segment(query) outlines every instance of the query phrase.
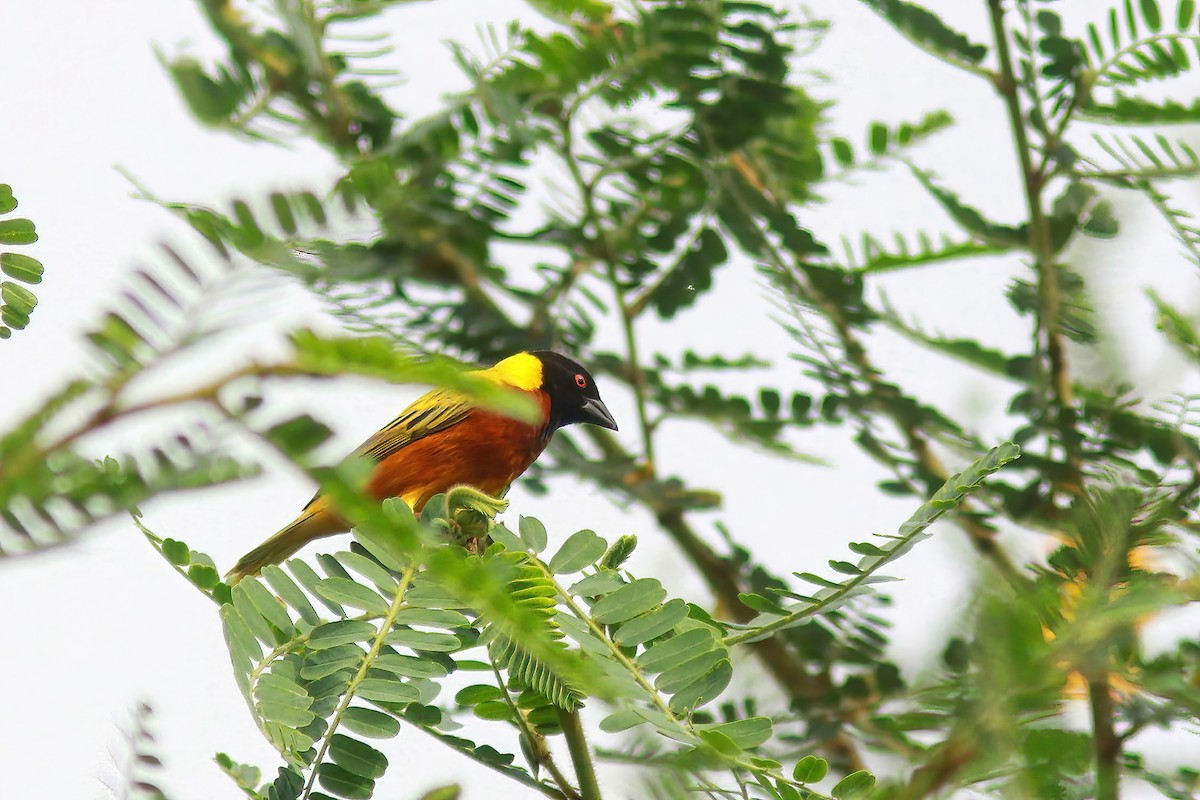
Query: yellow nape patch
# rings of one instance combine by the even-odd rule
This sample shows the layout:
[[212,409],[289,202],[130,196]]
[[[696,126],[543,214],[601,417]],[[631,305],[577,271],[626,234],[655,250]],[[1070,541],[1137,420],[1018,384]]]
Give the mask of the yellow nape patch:
[[491,368],[479,371],[477,375],[507,386],[527,391],[531,391],[541,388],[543,379],[543,366],[541,361],[531,354],[522,352],[504,359],[499,362]]

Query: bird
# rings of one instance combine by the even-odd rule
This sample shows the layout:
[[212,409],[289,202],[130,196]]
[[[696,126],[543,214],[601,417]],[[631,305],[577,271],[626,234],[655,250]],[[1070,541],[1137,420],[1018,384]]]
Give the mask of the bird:
[[[602,400],[591,374],[575,360],[551,350],[518,352],[489,367],[469,374],[530,395],[538,405],[540,416],[533,424],[474,406],[465,395],[448,389],[435,389],[417,399],[352,453],[374,462],[364,492],[373,499],[399,498],[418,514],[431,498],[461,484],[498,496],[540,456],[557,429],[579,422],[617,431],[617,423]],[[337,514],[329,498],[319,491],[291,522],[240,559],[225,578],[230,585],[288,557],[313,540],[348,531],[351,525]]]

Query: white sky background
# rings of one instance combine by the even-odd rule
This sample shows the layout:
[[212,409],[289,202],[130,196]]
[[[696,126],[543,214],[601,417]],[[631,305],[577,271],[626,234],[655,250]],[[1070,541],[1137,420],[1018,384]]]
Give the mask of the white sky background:
[[[30,252],[48,268],[32,326],[1,344],[0,428],[33,409],[48,392],[89,365],[80,334],[113,302],[131,268],[152,258],[156,241],[190,242],[183,227],[150,203],[134,200],[120,164],[162,197],[215,204],[276,189],[323,187],[336,170],[314,145],[257,145],[202,128],[190,118],[152,49],[209,56],[219,51],[192,2],[148,0],[5,2],[0,9],[0,52],[5,63],[4,116],[0,124],[0,182],[10,183],[42,239]],[[273,771],[277,756],[255,729],[232,679],[217,615],[166,566],[129,524],[118,520],[76,546],[43,557],[0,566],[0,715],[0,799],[105,797],[119,743],[118,727],[139,698],[154,704],[166,784],[175,798],[233,797],[238,793],[210,760],[217,750]],[[987,86],[916,51],[856,2],[813,0],[811,9],[834,23],[826,42],[804,65],[832,78],[818,93],[840,102],[831,112],[834,128],[860,144],[869,120],[909,121],[934,108],[952,108],[959,124],[914,156],[995,219],[1020,219],[1024,205],[1003,107]],[[910,500],[856,501],[882,474],[848,444],[844,428],[804,433],[800,448],[832,459],[835,469],[780,463],[728,448],[712,434],[686,424],[664,429],[659,468],[726,493],[721,519],[779,571],[817,569],[871,531],[892,531],[916,505]],[[1152,335],[1152,316],[1140,289],[1154,284],[1189,310],[1198,306],[1197,276],[1148,207],[1117,198],[1123,233],[1114,243],[1076,242],[1072,253],[1090,271],[1099,311],[1139,334],[1118,348],[1075,356],[1096,379],[1132,378],[1149,393],[1169,393],[1181,382],[1179,361]],[[276,464],[264,478],[237,486],[162,499],[144,507],[149,527],[213,555],[222,568],[285,522],[312,492],[304,478]],[[477,46],[477,23],[537,18],[516,1],[441,2],[402,8],[384,18],[400,49],[394,63],[409,80],[388,98],[412,117],[432,110],[442,94],[466,87],[442,42],[450,38]],[[921,309],[926,327],[961,336],[995,326],[989,342],[1012,351],[1025,347],[1027,320],[1016,320],[1001,292],[1020,268],[1015,259],[997,258],[915,272],[887,280],[888,295],[900,308]],[[911,679],[928,666],[963,608],[975,559],[960,533],[945,528],[897,566],[895,654]],[[778,368],[764,382],[791,387],[797,375],[750,265],[741,263],[718,274],[724,309],[700,311],[682,343],[678,329],[647,323],[650,344],[670,353],[687,346],[702,352],[773,351]],[[561,487],[547,499],[515,489],[511,512],[540,516],[557,542],[579,527],[592,527],[608,538],[637,531],[642,541],[631,568],[663,578],[673,593],[703,599],[700,581],[678,569],[678,554],[642,515],[621,512],[590,491]],[[951,230],[943,215],[901,170],[829,190],[829,203],[803,216],[826,242],[862,231]],[[531,794],[410,729],[382,746],[392,764],[379,795],[402,800],[449,779],[459,780],[472,798],[524,797]],[[389,419],[416,391],[347,380],[337,385],[276,387],[269,395],[280,411],[310,409],[338,431],[331,458],[347,451]],[[1008,388],[936,361],[893,339],[874,340],[871,352],[907,389],[976,414],[984,432],[999,436]],[[278,294],[256,321],[196,369],[221,368],[232,358],[280,351],[280,331],[319,320],[316,303],[281,281]],[[931,0],[927,4],[979,41],[989,42],[984,1]],[[1163,759],[1200,763],[1196,739],[1159,737]],[[1107,3],[1074,0],[1056,4],[1069,22],[1083,9],[1098,16]],[[804,530],[779,529],[780,502],[796,503]],[[605,393],[619,420],[634,420],[632,401],[613,389]],[[1008,543],[1022,553],[1038,552],[1039,542],[1017,537]],[[97,437],[96,453],[129,440]],[[1195,187],[1184,203],[1200,206]]]

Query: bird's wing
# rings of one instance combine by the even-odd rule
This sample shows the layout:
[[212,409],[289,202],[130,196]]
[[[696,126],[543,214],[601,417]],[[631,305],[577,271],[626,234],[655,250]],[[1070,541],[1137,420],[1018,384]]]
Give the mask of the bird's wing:
[[[439,389],[427,393],[412,403],[398,416],[356,448],[352,456],[366,456],[377,463],[382,461],[412,442],[462,422],[475,407],[460,393],[444,389]],[[319,491],[304,508],[307,508],[322,495]]]
[[411,442],[447,428],[461,421],[475,408],[464,395],[448,390],[440,389],[429,392],[416,400],[398,416],[356,449],[352,455],[364,455],[377,462],[382,461]]

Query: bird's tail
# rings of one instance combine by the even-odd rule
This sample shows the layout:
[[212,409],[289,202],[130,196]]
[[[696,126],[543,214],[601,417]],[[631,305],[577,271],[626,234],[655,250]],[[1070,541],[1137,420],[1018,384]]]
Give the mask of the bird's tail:
[[279,563],[313,540],[344,531],[345,527],[327,508],[325,504],[318,501],[293,521],[242,557],[226,576],[226,582],[232,586],[248,575],[256,575],[266,566]]

